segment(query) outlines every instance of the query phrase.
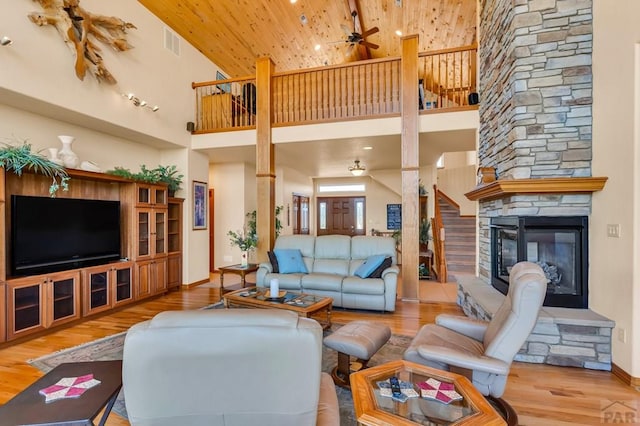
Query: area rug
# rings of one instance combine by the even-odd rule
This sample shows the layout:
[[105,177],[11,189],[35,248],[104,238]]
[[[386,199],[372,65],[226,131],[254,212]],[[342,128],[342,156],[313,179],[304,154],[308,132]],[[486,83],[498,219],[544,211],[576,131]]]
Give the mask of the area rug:
[[[42,371],[47,372],[62,363],[71,362],[113,360],[122,359],[122,350],[126,332],[123,332],[57,352],[29,361],[27,362]],[[369,362],[369,366],[375,366],[389,361],[401,359],[404,352],[412,339],[408,336],[392,335],[391,339],[375,354]],[[341,426],[353,426],[357,424],[354,413],[353,401],[351,392],[336,386],[340,407]],[[323,346],[322,361],[322,370],[329,373],[337,363],[337,352]],[[126,419],[127,417],[123,392],[120,393],[112,410]],[[325,336],[338,329],[340,325],[334,324],[331,329],[325,332]],[[214,309],[220,306],[212,305],[205,308]]]

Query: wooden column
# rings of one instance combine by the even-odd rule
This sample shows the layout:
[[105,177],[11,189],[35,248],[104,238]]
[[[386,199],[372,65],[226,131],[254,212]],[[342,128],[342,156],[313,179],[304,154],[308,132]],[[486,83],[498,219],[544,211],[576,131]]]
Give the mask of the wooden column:
[[419,235],[418,231],[419,221],[419,204],[418,200],[419,190],[419,154],[418,119],[418,35],[413,35],[402,38],[401,77],[402,84],[401,117],[402,123],[401,144],[402,208],[402,300],[418,300],[418,273]]
[[257,202],[257,233],[258,237],[257,256],[258,262],[267,261],[267,251],[271,250],[275,241],[275,160],[274,147],[272,143],[272,119],[271,96],[271,79],[274,69],[274,65],[270,58],[259,58],[256,65],[257,106],[256,117],[256,168]]

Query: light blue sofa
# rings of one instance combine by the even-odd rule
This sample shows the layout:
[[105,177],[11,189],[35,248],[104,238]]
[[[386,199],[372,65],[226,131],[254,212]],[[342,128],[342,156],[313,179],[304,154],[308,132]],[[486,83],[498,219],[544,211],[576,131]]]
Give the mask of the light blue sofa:
[[[273,249],[300,249],[308,273],[292,273],[288,274],[274,273],[270,262],[261,263],[256,274],[257,287],[268,287],[272,278],[278,278],[280,289],[289,290],[333,298],[333,307],[386,311],[393,312],[395,307],[399,269],[397,265],[395,241],[392,237],[328,235],[323,236],[297,235],[285,235],[277,238]],[[381,278],[361,278],[353,274],[367,258],[373,255],[383,255],[391,257],[392,265],[384,270]]]

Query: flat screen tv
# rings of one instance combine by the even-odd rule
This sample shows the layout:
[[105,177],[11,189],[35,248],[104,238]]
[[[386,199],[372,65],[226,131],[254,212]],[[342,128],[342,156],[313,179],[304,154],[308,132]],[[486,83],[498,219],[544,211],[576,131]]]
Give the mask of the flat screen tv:
[[13,276],[31,275],[65,270],[107,263],[120,259],[120,201],[115,201],[11,195],[11,235],[10,240],[11,272]]

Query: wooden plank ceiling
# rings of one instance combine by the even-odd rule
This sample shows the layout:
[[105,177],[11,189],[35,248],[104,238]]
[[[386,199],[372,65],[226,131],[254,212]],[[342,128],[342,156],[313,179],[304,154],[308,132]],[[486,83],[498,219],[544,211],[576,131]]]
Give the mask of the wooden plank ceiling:
[[[419,34],[419,52],[470,45],[476,41],[476,0],[298,0],[294,3],[289,0],[138,0],[149,10],[216,64],[231,77],[254,75],[256,58],[270,56],[275,63],[276,71],[282,71],[338,64],[362,59],[400,56],[400,38],[396,33],[397,29],[406,35]],[[359,44],[350,49],[344,27],[353,32],[354,20],[351,13],[357,11],[355,27],[359,34],[378,26],[379,31],[367,37],[365,41],[381,46],[376,50]]]

